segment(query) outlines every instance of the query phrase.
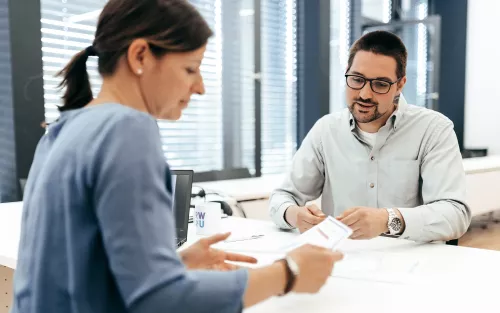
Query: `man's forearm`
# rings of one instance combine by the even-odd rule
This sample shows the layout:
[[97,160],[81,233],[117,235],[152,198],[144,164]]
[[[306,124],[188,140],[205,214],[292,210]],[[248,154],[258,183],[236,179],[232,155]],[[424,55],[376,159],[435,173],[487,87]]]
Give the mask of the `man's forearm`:
[[401,208],[399,209],[405,221],[405,229],[401,236],[401,238],[422,242],[438,241],[442,241],[460,238],[467,230],[471,220],[470,212],[467,206],[459,202],[452,200],[443,200],[413,208]]
[[293,227],[296,227],[297,225],[297,215],[299,208],[297,205],[290,205],[285,211],[284,217],[286,222]]
[[285,216],[287,209],[291,206],[296,205],[296,201],[292,196],[280,191],[275,191],[272,195],[270,201],[270,216],[274,222],[277,226],[283,229],[290,229],[296,226],[291,225]]

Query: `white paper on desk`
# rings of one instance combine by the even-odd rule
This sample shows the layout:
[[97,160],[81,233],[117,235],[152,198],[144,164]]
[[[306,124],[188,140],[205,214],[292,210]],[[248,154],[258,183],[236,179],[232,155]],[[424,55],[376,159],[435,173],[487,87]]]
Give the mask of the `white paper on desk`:
[[285,247],[285,252],[290,251],[300,246],[307,244],[311,244],[333,250],[344,240],[348,238],[352,234],[352,230],[344,224],[329,215],[324,221],[308,230],[296,238],[292,244]]
[[343,260],[335,264],[332,276],[343,278],[390,283],[405,284],[413,284],[421,281],[415,274],[420,264],[420,260],[410,260],[401,257],[398,253],[378,252],[361,252],[357,253],[346,253]]

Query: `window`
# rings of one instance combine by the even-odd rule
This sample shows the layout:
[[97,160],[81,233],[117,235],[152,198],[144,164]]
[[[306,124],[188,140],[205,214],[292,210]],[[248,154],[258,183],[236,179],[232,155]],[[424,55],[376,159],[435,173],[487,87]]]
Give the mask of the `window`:
[[348,61],[348,55],[350,36],[349,0],[331,0],[330,5],[330,112],[340,111],[346,107],[345,100],[345,81],[344,76]]
[[391,14],[392,6],[391,7],[392,0],[361,0],[361,13],[364,25],[365,24],[381,22],[385,23],[389,22],[391,18]]
[[4,202],[15,201],[17,197],[16,183],[11,183],[17,181],[16,156],[14,121],[14,112],[12,102],[12,78],[11,55],[9,21],[8,1],[4,0],[0,0],[0,95],[0,183],[0,203]]
[[[209,41],[201,69],[206,87],[206,95],[194,97],[179,122],[158,121],[166,158],[172,167],[178,169],[192,169],[199,172],[245,167],[256,174],[256,154],[260,155],[263,174],[282,172],[289,166],[296,147],[296,22],[295,1],[279,0],[261,0],[260,15],[254,13],[254,0],[191,0],[207,21],[215,34]],[[53,76],[65,66],[72,56],[92,43],[97,19],[106,0],[41,0],[43,66],[46,118],[47,122],[53,122],[59,115],[56,107],[61,104],[61,94],[57,87],[61,79]],[[255,59],[261,59],[261,81],[260,105],[261,138],[255,138]],[[99,92],[101,81],[97,72],[96,58],[90,58],[87,65],[95,96]],[[255,16],[261,17],[259,57],[255,56]],[[263,148],[259,151],[255,150],[255,141],[259,139]]]
[[[61,80],[55,76],[69,61],[73,55],[84,49],[91,44],[94,38],[96,21],[102,7],[106,2],[103,0],[41,0],[41,23],[44,91],[45,107],[46,112],[45,116],[48,123],[52,122],[58,118],[59,114],[57,108],[61,103],[61,94],[57,87]],[[92,84],[94,94],[98,94],[101,82],[97,70],[97,59],[92,56],[87,63],[87,67]]]
[[262,102],[262,174],[282,173],[290,167],[293,154],[296,149],[296,101],[296,80],[297,61],[296,50],[296,12],[295,1],[287,0],[263,0],[261,12],[262,16],[261,32],[262,58],[262,92],[261,96]]

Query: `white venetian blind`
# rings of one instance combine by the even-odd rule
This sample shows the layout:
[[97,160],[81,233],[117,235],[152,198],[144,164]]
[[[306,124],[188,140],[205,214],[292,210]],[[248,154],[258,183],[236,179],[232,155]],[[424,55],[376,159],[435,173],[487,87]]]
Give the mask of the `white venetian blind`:
[[[202,171],[217,169],[222,169],[222,138],[221,131],[222,127],[221,106],[221,59],[220,0],[192,0],[193,4],[197,7],[206,19],[215,33],[208,46],[202,67],[207,93],[200,97],[194,96],[189,107],[185,112],[181,120],[175,123],[163,121],[159,122],[165,155],[173,168],[187,168]],[[62,104],[61,99],[62,93],[57,87],[61,80],[55,76],[70,60],[73,55],[93,43],[98,15],[107,1],[103,0],[41,0],[43,69],[46,121],[51,122],[58,118],[59,114],[57,106]],[[91,78],[94,95],[99,92],[101,81],[97,71],[97,58],[90,58],[87,64],[88,71]]]
[[290,167],[293,155],[296,149],[296,76],[297,68],[296,45],[296,0],[262,0],[261,46],[262,50],[261,54],[262,90],[262,174],[281,173]]
[[12,74],[10,46],[9,13],[8,9],[9,1],[5,0],[0,0],[0,203],[12,201],[16,201],[17,195],[17,186],[16,157],[14,123],[14,116],[12,92]]
[[[45,100],[45,113],[46,121],[50,123],[59,117],[57,106],[62,105],[61,97],[62,93],[57,87],[61,80],[55,76],[71,59],[74,55],[93,43],[98,14],[107,1],[103,0],[41,0],[41,23],[43,62],[44,96]],[[97,59],[92,56],[87,63],[87,67],[92,84],[94,94],[97,94],[100,89],[101,81],[97,71]]]
[[349,6],[350,0],[330,0],[330,112],[340,111],[346,107],[345,98],[345,81],[344,76],[348,61],[348,57],[350,34],[350,29]]
[[204,17],[215,34],[209,41],[201,69],[205,85],[206,94],[202,96],[193,96],[188,108],[184,111],[181,120],[174,122],[163,121],[159,123],[165,154],[170,165],[177,169],[192,169],[198,172],[223,169],[222,104],[222,41],[221,18],[221,0],[190,0]]
[[[253,0],[229,0],[232,4],[223,0],[191,0],[194,6],[199,10],[215,34],[209,41],[201,69],[207,93],[202,96],[193,96],[190,104],[178,122],[158,121],[166,158],[171,166],[178,169],[192,169],[198,172],[223,169],[228,147],[238,150],[232,156],[233,167],[244,166],[254,171],[255,142],[254,137],[255,122],[254,115],[254,40]],[[262,174],[281,172],[289,166],[296,147],[296,22],[295,1],[277,0],[262,0],[261,48],[262,90]],[[60,115],[56,107],[61,104],[61,92],[57,87],[61,80],[55,76],[70,60],[73,55],[90,45],[93,41],[97,19],[106,1],[102,0],[41,0],[43,66],[46,118],[47,122],[52,122]],[[101,80],[97,72],[97,58],[90,58],[87,65],[95,96],[99,92]],[[224,143],[224,138],[228,138],[228,118],[224,119],[223,111],[232,103],[238,108],[230,119],[237,134],[232,136],[233,144]],[[235,48],[223,51],[223,41],[231,29]],[[223,13],[236,17],[234,27],[222,25]],[[225,86],[226,90],[236,88],[235,92],[230,93],[230,98],[225,98],[223,83],[228,81],[233,83]],[[223,63],[232,68],[223,71]],[[237,55],[231,55],[232,51],[237,51]]]

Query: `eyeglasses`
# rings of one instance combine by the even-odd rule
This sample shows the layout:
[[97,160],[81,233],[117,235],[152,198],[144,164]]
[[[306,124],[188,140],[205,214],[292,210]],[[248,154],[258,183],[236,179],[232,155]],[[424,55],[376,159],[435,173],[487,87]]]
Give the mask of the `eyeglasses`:
[[357,75],[345,75],[346,79],[346,83],[349,88],[356,90],[361,90],[365,86],[368,81],[372,90],[372,91],[378,94],[387,94],[390,90],[393,84],[395,84],[399,82],[401,78],[393,82],[377,79],[368,79],[364,77]]

